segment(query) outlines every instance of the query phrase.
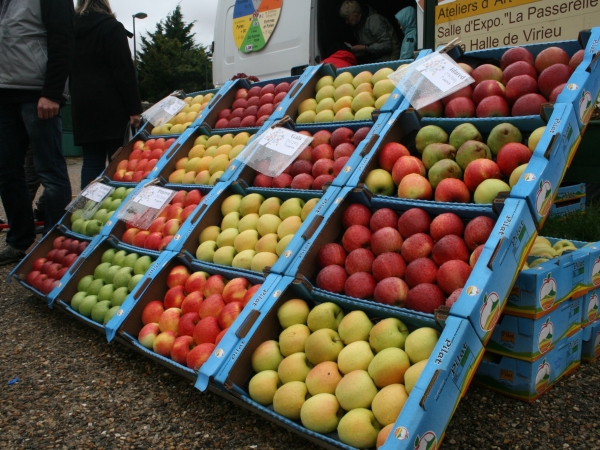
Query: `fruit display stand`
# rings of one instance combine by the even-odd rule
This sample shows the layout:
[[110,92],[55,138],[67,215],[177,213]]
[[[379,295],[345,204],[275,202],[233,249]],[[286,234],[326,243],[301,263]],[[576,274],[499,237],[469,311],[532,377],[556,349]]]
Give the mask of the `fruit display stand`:
[[[257,171],[248,165],[238,162],[238,170],[229,175],[227,179],[242,180],[251,192],[254,187],[267,190],[287,188],[299,191],[306,191],[323,190],[329,185],[343,187],[356,167],[347,164],[353,154],[364,154],[369,144],[385,123],[386,115],[381,114],[372,127],[359,124],[338,125],[334,123],[327,124],[317,127],[306,127],[302,125],[294,125],[289,122],[285,125],[299,133],[310,133],[314,138],[313,142],[277,177],[270,177]],[[269,127],[274,126],[277,122],[270,121],[265,125]],[[263,128],[261,132],[267,130]]]
[[[141,296],[150,282],[150,278],[145,276],[159,270],[172,252],[163,252],[156,260],[142,250],[135,253],[124,250],[119,242],[111,236],[105,237],[98,236],[81,255],[69,271],[66,279],[62,281],[53,303],[55,307],[74,317],[105,336],[109,342],[114,338],[114,334],[125,317],[125,313]],[[105,297],[98,291],[107,285],[112,285],[113,289],[109,294],[110,306],[101,319],[94,320],[93,306],[103,302],[97,297]],[[87,316],[80,307],[75,311],[73,302],[76,295],[84,298],[79,300],[77,306],[83,305],[92,283],[102,287],[95,291],[98,295],[89,293],[89,297],[96,297],[94,302],[90,299],[91,308],[86,308]],[[105,282],[107,278],[100,275],[109,275],[109,266],[119,267],[116,271],[126,269],[118,281],[114,280],[114,284]],[[105,252],[110,250],[113,257],[107,259]],[[82,279],[92,276],[88,281],[82,287]],[[119,254],[118,261],[114,264],[114,254]],[[102,274],[98,272],[99,265],[104,269]],[[117,276],[111,269],[110,273],[113,278]],[[141,260],[136,267],[137,259]],[[89,288],[84,292],[83,287]],[[110,311],[110,315],[105,314]]]
[[[202,112],[191,126],[206,126],[210,129],[218,129],[234,133],[262,126],[267,119],[281,119],[284,115],[282,111],[283,99],[287,97],[292,85],[298,80],[298,76],[286,77],[250,83],[247,79],[242,78],[226,83],[206,110]],[[258,106],[252,102],[251,106],[246,106],[246,99],[258,97]],[[240,117],[239,121],[231,122],[230,116],[235,118]],[[246,117],[254,117],[254,121],[250,118],[243,122]],[[273,107],[264,106],[265,104]]]
[[599,311],[599,302],[600,304],[598,293],[599,293],[598,289],[592,289],[586,293],[584,297],[581,298],[582,302],[582,327],[585,328],[586,327],[600,318]]
[[[235,158],[241,149],[239,144],[232,145],[238,141],[246,144],[251,141],[258,132],[260,128],[253,128],[242,131],[235,131],[230,133],[220,130],[211,131],[206,127],[198,127],[193,129],[178,141],[181,145],[172,147],[165,156],[165,161],[157,173],[157,177],[162,178],[169,187],[174,188],[184,185],[197,187],[202,186],[207,187],[215,185],[217,180],[224,181],[230,179],[230,174],[238,170]],[[203,154],[213,146],[211,139],[215,140],[219,137],[226,137],[233,135],[231,143],[216,147],[214,156]],[[216,162],[215,157],[220,147],[222,154],[228,154],[227,161]],[[202,144],[203,150],[195,143],[207,136],[210,144],[209,148]],[[206,171],[210,172],[208,177],[199,174]],[[195,177],[186,174],[191,172],[196,173]],[[229,153],[224,153],[230,147]]]
[[[467,320],[451,317],[445,318],[443,326],[432,318],[398,309],[393,311],[385,309],[374,303],[359,303],[349,299],[334,298],[324,299],[317,296],[299,280],[286,276],[269,292],[268,301],[235,333],[228,333],[221,342],[234,351],[220,355],[218,349],[201,369],[200,379],[213,363],[220,364],[220,370],[210,375],[210,381],[229,394],[232,401],[250,410],[324,448],[334,449],[369,448],[374,446],[379,428],[370,410],[354,409],[355,413],[371,417],[371,423],[366,417],[355,422],[355,442],[349,442],[348,425],[344,426],[342,417],[338,430],[324,434],[310,430],[289,412],[286,417],[265,400],[263,404],[251,399],[249,383],[255,374],[253,367],[253,353],[264,341],[277,340],[281,329],[278,317],[278,309],[289,300],[306,302],[310,311],[321,305],[341,310],[348,318],[352,312],[379,324],[383,320],[398,319],[408,328],[408,332],[425,327],[436,330],[440,333],[427,363],[423,363],[423,369],[395,420],[391,416],[388,428],[392,430],[381,449],[413,449],[426,444],[438,448],[443,438],[446,427],[460,399],[464,395],[482,354],[482,345]],[[340,379],[336,393],[343,395],[339,386],[347,384],[339,373]],[[366,379],[371,380],[366,371],[358,370],[350,373],[366,375]],[[370,380],[364,389],[353,383],[352,389],[369,390]],[[290,412],[304,402],[304,394],[299,404],[289,407]],[[322,423],[324,419],[313,417],[312,422]],[[335,336],[338,332],[331,330],[323,330]],[[303,421],[312,419],[307,415],[303,415]],[[299,381],[292,381],[299,386],[305,384]],[[398,349],[393,349],[394,354],[403,351]],[[307,386],[311,383],[306,375]],[[392,409],[401,409],[396,404]],[[337,357],[331,361],[341,361]],[[357,333],[363,333],[355,327]],[[329,369],[329,376],[334,376]]]
[[[71,267],[74,272],[73,265],[89,244],[88,240],[81,240],[73,239],[69,236],[68,231],[64,226],[59,224],[55,227],[39,241],[35,242],[28,250],[26,255],[9,274],[7,281],[10,283],[14,278],[24,287],[51,306],[54,295],[57,291],[56,287],[60,285],[63,278],[67,279],[67,272]],[[39,280],[35,279],[39,274],[43,275]],[[52,271],[48,271],[53,264]],[[53,281],[46,282],[47,278]],[[49,264],[44,265],[48,260]],[[55,254],[60,251],[59,255]]]
[[[243,276],[258,273],[250,267],[260,267],[257,272],[263,272],[267,268],[268,273],[283,274],[296,255],[296,250],[303,243],[308,224],[314,216],[327,208],[336,196],[338,189],[328,189],[325,193],[314,191],[295,192],[287,189],[265,191],[257,190],[251,193],[235,181],[218,183],[206,197],[198,213],[195,213],[188,224],[179,231],[182,245],[180,249],[186,252],[194,259],[205,261],[209,268],[213,263],[218,267],[224,267],[216,260],[235,265],[230,268]],[[285,219],[295,231],[288,233],[284,229],[267,233],[275,235],[278,252],[271,252],[274,243],[256,246],[254,251],[250,248],[238,252],[230,241],[245,231],[262,229],[258,223],[258,213],[247,211],[256,211],[262,204],[264,200],[269,202],[270,216],[280,216],[274,218],[275,224],[281,225]],[[237,228],[230,237],[225,237],[220,231]],[[252,242],[259,237],[258,231],[255,237],[249,237],[248,242]],[[255,254],[261,257],[251,265],[249,259],[254,260]],[[296,219],[287,220],[297,215],[301,215]],[[280,212],[279,207],[288,202]],[[244,207],[241,198],[246,198]],[[273,228],[272,223],[270,227],[265,224],[265,228]],[[219,248],[228,248],[220,252]],[[230,217],[224,221],[225,215]],[[262,237],[256,244],[262,241]]]
[[476,384],[520,400],[532,402],[543,394],[560,379],[572,373],[580,366],[581,360],[583,330],[579,330],[571,336],[563,338],[542,358],[533,362],[525,361],[505,356],[501,356],[486,352],[476,372],[473,380]]
[[600,321],[597,320],[582,330],[582,347],[581,362],[592,363],[600,357]]
[[[193,129],[188,128],[181,136],[151,136],[144,132],[139,133],[135,136],[115,153],[102,175],[111,185],[133,187],[143,179],[150,179],[155,178],[159,170],[167,159],[163,157],[173,146],[177,147],[180,143],[187,135],[192,133]],[[145,165],[143,172],[136,175],[134,180],[134,171],[146,151],[150,152],[148,161]],[[145,150],[144,147],[148,147],[151,145],[152,149]],[[125,178],[126,172],[130,174]],[[137,163],[131,161],[137,159]],[[146,170],[149,166],[150,170]]]
[[[181,362],[177,362],[171,356],[166,354],[162,355],[154,351],[154,341],[150,343],[140,341],[147,332],[141,333],[142,329],[146,326],[144,322],[144,310],[150,316],[152,306],[147,306],[153,302],[159,301],[166,305],[168,292],[172,289],[177,290],[176,286],[169,288],[169,283],[173,277],[172,272],[183,267],[187,268],[189,273],[194,273],[200,271],[208,275],[207,279],[214,275],[221,276],[224,284],[230,280],[237,279],[239,275],[230,270],[206,266],[197,262],[193,263],[190,258],[182,254],[172,254],[166,259],[160,270],[148,275],[150,281],[146,290],[139,300],[124,313],[124,319],[119,326],[115,337],[116,341],[157,362],[184,377],[194,381],[198,378],[198,369],[189,367]],[[260,305],[259,299],[263,298],[273,285],[277,284],[281,276],[271,275],[265,279],[257,275],[250,275],[246,278],[253,286],[261,285],[254,293],[248,305],[239,311],[239,315],[231,325],[229,329],[237,329],[238,325],[243,322],[252,309]],[[191,296],[189,301],[178,299],[169,299],[170,302],[180,306],[170,306],[181,309],[181,318],[190,311],[190,307],[182,302],[192,301]],[[184,291],[182,295],[187,294],[186,298],[195,291],[185,283],[185,287],[193,292]],[[201,302],[210,297],[202,295]],[[162,311],[169,310],[164,305]],[[197,324],[201,318],[194,319]],[[177,321],[178,330],[181,321]],[[162,330],[158,329],[157,332],[158,336]],[[217,294],[219,289],[213,289]],[[160,324],[160,319],[154,323]],[[177,291],[176,295],[180,295]]]
[[[297,250],[297,256],[286,272],[287,276],[299,276],[313,286],[312,293],[316,298],[324,297],[349,298],[348,294],[335,294],[319,287],[314,281],[317,275],[319,250],[327,244],[339,242],[343,232],[344,213],[349,206],[357,203],[365,206],[372,212],[382,209],[391,209],[401,218],[406,211],[419,208],[432,218],[451,212],[466,223],[480,216],[488,217],[495,221],[487,238],[480,245],[480,253],[469,273],[460,276],[466,276],[462,292],[451,306],[450,315],[468,319],[482,342],[487,342],[503,308],[515,278],[537,233],[525,201],[508,199],[498,207],[502,210],[497,213],[488,208],[479,208],[475,205],[463,209],[451,208],[441,203],[432,203],[427,206],[399,199],[392,200],[369,196],[369,191],[359,188],[346,187],[342,189],[330,209],[317,216],[309,226],[310,233],[304,245]],[[406,299],[389,299],[379,306],[394,311],[399,308],[393,304],[405,305]],[[359,303],[372,303],[372,300],[352,298]],[[429,306],[431,311],[441,306],[436,302]],[[479,232],[486,234],[483,230],[487,226],[481,225]],[[460,250],[461,254],[466,251],[470,254],[470,250]],[[445,301],[449,294],[444,294]]]

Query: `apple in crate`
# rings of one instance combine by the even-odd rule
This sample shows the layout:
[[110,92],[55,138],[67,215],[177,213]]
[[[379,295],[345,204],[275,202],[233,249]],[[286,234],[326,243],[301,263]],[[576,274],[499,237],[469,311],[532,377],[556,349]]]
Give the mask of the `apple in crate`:
[[101,228],[110,218],[113,214],[120,206],[124,200],[133,190],[133,188],[118,187],[108,197],[104,199],[93,216],[88,219],[84,219],[82,215],[87,207],[92,207],[96,204],[90,200],[84,208],[78,209],[71,212],[70,220],[71,230],[76,233],[92,237],[99,233]]

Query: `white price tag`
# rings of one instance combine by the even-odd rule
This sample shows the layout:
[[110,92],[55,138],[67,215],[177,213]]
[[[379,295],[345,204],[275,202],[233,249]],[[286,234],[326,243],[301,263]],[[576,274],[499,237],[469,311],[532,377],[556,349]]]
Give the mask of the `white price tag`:
[[296,152],[304,145],[308,137],[308,136],[294,132],[285,128],[277,127],[269,130],[270,131],[265,132],[258,144],[276,152],[289,156],[293,155]]
[[147,207],[159,210],[162,210],[165,205],[170,202],[173,192],[172,190],[167,189],[155,186],[150,186],[143,189],[133,200],[134,202]]
[[161,102],[160,106],[164,111],[173,116],[177,114],[180,110],[184,108],[186,104],[185,102],[173,96],[169,96]]
[[103,201],[114,189],[113,187],[97,182],[93,182],[85,188],[85,190],[80,194],[84,197],[95,202],[99,203]]
[[444,93],[470,78],[469,74],[468,74],[448,57],[446,57],[440,54],[437,54],[428,59],[425,63],[417,66],[416,69],[418,71],[440,90]]

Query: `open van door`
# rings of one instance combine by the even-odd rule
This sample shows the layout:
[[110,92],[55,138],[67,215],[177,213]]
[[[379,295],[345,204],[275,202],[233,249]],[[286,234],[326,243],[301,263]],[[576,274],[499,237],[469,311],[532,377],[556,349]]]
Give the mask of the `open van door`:
[[315,49],[313,44],[315,35],[313,0],[219,0],[218,4],[214,36],[213,71],[213,81],[216,87],[220,87],[238,73],[256,76],[263,80],[283,77],[302,73],[305,67],[315,62]]

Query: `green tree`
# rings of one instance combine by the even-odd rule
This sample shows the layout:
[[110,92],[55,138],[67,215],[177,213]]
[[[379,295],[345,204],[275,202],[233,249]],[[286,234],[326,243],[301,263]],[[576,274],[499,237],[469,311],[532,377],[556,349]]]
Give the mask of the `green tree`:
[[182,90],[187,93],[196,92],[212,88],[212,64],[204,47],[195,44],[194,33],[190,33],[194,23],[185,24],[179,5],[174,11],[158,23],[155,32],[142,37],[141,49],[139,53],[138,72],[140,91],[143,99],[151,102],[155,102],[168,95],[175,90]]

